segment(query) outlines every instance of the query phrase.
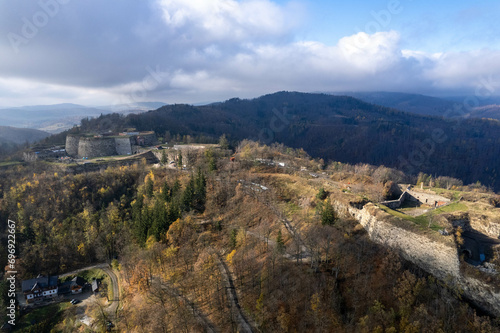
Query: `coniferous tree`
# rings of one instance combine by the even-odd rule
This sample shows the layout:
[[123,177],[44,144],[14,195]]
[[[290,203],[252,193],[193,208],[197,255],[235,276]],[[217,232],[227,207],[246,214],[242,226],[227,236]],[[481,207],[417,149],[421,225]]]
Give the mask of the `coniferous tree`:
[[162,187],[161,192],[161,196],[162,200],[166,202],[170,202],[172,197],[172,191],[169,186],[167,181],[165,181]]
[[145,188],[145,192],[147,197],[150,198],[153,196],[154,187],[154,183],[150,176],[148,177],[146,181]]
[[216,160],[213,150],[210,149],[205,152],[205,155],[207,159],[208,167],[209,171],[213,171],[217,170]]
[[161,156],[161,161],[160,159],[161,164],[165,164],[169,161],[168,160],[165,150],[163,150]]
[[175,202],[173,202],[168,206],[167,213],[169,224],[171,224],[175,221],[181,217],[181,213],[178,204]]
[[325,191],[324,187],[321,187],[319,191],[316,196],[319,200],[325,200],[327,197],[329,192]]
[[195,184],[194,179],[192,176],[183,192],[181,200],[182,208],[185,211],[189,211],[192,209],[193,201],[195,193]]
[[229,243],[231,244],[229,244],[232,249],[236,248],[237,244],[237,231],[236,229],[232,229],[230,234],[230,238]]
[[193,208],[200,213],[201,213],[205,210],[206,194],[206,180],[205,176],[201,171],[199,168],[196,176],[194,192],[193,203]]
[[183,168],[183,162],[182,153],[179,149],[177,164],[178,168],[181,169]]
[[229,143],[227,139],[225,134],[223,134],[219,139],[219,145],[221,148],[222,149],[229,149]]
[[321,215],[321,221],[323,225],[333,225],[337,219],[336,214],[332,205],[329,201],[326,201],[323,208]]
[[178,179],[176,179],[173,186],[172,185],[171,193],[171,197],[176,197],[179,192],[181,188],[181,185]]
[[166,208],[164,203],[158,200],[157,200],[153,208],[153,221],[152,230],[151,234],[155,236],[156,240],[160,240],[164,238],[169,226],[170,225]]

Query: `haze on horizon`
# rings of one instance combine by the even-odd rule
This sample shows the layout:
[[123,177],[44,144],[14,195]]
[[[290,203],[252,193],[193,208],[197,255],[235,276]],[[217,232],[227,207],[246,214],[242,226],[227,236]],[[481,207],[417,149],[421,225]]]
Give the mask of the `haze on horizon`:
[[187,0],[106,1],[39,0],[0,3],[0,107],[42,104],[72,103],[88,105],[106,105],[156,100],[171,103],[194,103],[216,101],[236,97],[246,98],[283,90],[293,90],[306,92],[329,91],[394,91],[419,93],[437,96],[452,95],[500,96],[500,27],[497,23],[500,5],[497,1],[416,1],[406,0],[372,1],[368,4],[358,0],[347,3],[342,1],[222,0]]

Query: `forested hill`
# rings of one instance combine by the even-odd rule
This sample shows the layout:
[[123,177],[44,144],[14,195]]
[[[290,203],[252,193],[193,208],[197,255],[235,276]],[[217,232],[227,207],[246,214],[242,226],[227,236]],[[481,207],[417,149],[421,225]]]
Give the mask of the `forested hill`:
[[452,113],[451,111],[455,110],[457,102],[452,101],[440,98],[416,94],[393,92],[347,92],[345,93],[335,93],[335,95],[345,95],[354,97],[366,102],[393,108],[404,111],[424,115],[428,115],[441,116]]
[[83,130],[104,130],[116,127],[135,127],[139,130],[154,130],[161,136],[168,132],[172,135],[204,135],[217,137],[224,133],[234,140],[250,138],[266,142],[277,141],[295,148],[303,148],[314,157],[351,163],[366,163],[396,167],[408,173],[424,172],[434,175],[446,175],[462,179],[465,183],[480,182],[499,191],[500,187],[498,157],[500,153],[500,122],[492,120],[470,119],[453,120],[407,113],[384,107],[366,103],[352,97],[290,92],[281,92],[250,100],[233,99],[205,106],[171,105],[146,113],[124,117],[113,115],[82,122]]
[[49,133],[42,131],[34,129],[24,128],[18,128],[7,126],[0,126],[0,143],[21,144],[27,142],[34,142],[42,139],[50,135]]

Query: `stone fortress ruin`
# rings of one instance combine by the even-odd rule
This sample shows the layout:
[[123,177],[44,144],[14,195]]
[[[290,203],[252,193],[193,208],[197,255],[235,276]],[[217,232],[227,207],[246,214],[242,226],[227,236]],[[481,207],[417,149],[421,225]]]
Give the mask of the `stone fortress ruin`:
[[419,205],[427,205],[434,208],[440,207],[448,204],[451,202],[449,199],[431,192],[419,191],[415,189],[408,185],[397,200],[384,201],[380,203],[392,209],[397,209],[401,207],[405,202],[412,202]]
[[98,135],[82,134],[84,135],[68,135],[66,138],[66,154],[75,158],[92,158],[119,155],[131,155],[137,153],[140,146],[150,146],[157,143],[157,139],[154,132],[123,132],[121,133],[109,133]]

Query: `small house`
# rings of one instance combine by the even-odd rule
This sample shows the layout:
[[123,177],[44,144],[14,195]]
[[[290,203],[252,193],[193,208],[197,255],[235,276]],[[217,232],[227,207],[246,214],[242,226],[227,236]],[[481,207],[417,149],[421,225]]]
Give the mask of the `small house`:
[[22,281],[22,291],[28,304],[31,303],[55,297],[58,293],[58,276],[43,276],[39,275],[38,277],[34,279],[26,280]]
[[77,276],[71,280],[70,289],[72,294],[77,294],[82,292],[86,282],[83,278]]

